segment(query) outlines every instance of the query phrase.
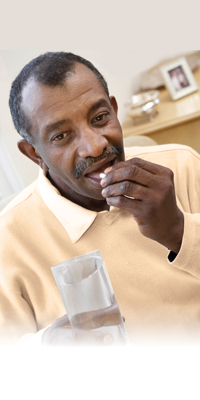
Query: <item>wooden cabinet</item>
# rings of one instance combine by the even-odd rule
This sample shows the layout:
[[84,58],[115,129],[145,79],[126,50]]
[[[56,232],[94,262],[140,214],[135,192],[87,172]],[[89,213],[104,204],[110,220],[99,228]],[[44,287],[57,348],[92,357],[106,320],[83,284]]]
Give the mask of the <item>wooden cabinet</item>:
[[131,117],[127,116],[122,125],[123,134],[125,138],[134,135],[143,135],[148,136],[153,139],[159,144],[174,143],[178,143],[188,145],[192,147],[200,153],[200,67],[193,73],[199,87],[199,90],[180,99],[175,101],[172,100],[167,89],[161,89],[159,97],[160,103],[158,108],[159,112],[155,117],[154,121],[137,124],[134,123]]

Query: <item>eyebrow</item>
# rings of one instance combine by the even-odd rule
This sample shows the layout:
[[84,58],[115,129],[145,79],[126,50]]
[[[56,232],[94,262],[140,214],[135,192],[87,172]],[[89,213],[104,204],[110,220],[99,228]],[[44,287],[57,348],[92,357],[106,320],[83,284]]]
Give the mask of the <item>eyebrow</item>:
[[[63,119],[63,120],[56,121],[55,123],[51,123],[46,125],[44,131],[44,132],[48,134],[51,133],[54,129],[58,128],[63,125],[70,120],[66,119]],[[107,100],[102,98],[91,106],[89,110],[89,113],[96,110],[97,109],[102,106],[108,106],[109,104]]]
[[110,105],[107,100],[102,98],[103,99],[101,99],[92,105],[89,111],[90,111],[90,112],[95,110],[102,106],[106,106]]
[[53,131],[54,129],[58,128],[66,123],[68,121],[65,119],[58,121],[54,123],[46,125],[44,131],[46,132],[44,133],[49,133]]

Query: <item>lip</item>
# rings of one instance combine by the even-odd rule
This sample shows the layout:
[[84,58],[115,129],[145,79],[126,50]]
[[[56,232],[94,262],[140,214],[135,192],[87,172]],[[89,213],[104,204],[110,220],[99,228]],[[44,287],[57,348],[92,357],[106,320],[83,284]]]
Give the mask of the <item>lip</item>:
[[114,154],[113,154],[109,156],[100,161],[95,163],[96,164],[93,164],[84,171],[83,176],[87,176],[86,175],[91,173],[95,171],[97,171],[101,169],[103,170],[103,167],[108,163],[116,159],[116,155]]

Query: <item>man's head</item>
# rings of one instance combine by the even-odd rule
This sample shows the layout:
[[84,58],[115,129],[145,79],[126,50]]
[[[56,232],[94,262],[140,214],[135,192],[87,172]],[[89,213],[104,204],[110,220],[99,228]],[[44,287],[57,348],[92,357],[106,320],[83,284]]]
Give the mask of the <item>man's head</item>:
[[70,53],[47,53],[31,61],[21,72],[13,83],[9,102],[14,123],[17,130],[25,138],[18,143],[20,151],[40,166],[43,170],[48,171],[51,181],[65,197],[87,208],[92,208],[91,202],[105,202],[101,194],[100,174],[105,168],[116,162],[124,159],[122,136],[121,128],[117,118],[117,104],[114,97],[109,97],[107,85],[103,77],[91,63]]
[[104,78],[91,62],[80,56],[71,53],[61,52],[50,52],[43,54],[32,60],[24,67],[14,81],[13,81],[10,93],[9,104],[14,125],[18,133],[31,144],[33,144],[33,138],[30,133],[31,123],[21,108],[22,96],[22,92],[29,79],[34,78],[34,80],[40,84],[52,87],[63,85],[65,81],[75,69],[75,63],[78,62],[85,65],[94,72],[108,95],[109,96],[108,86]]

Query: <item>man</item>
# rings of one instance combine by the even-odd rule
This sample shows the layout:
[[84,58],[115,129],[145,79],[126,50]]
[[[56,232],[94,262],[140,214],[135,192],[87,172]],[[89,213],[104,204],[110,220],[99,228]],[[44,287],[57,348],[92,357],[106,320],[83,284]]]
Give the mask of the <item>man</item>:
[[17,342],[21,337],[23,342],[32,343],[39,338],[43,344],[60,344],[64,345],[81,343],[92,344],[112,343],[112,337],[103,332],[76,330],[71,328],[51,272],[51,267],[60,262],[97,249],[102,253],[122,314],[125,318],[129,336],[134,344],[138,341],[163,341],[200,340],[200,303],[199,258],[200,206],[199,185],[200,157],[193,149],[178,145],[167,145],[148,148],[129,148],[124,155],[122,132],[117,117],[117,103],[115,98],[109,94],[105,80],[92,64],[82,58],[69,53],[47,53],[31,61],[21,72],[12,85],[9,104],[16,129],[23,138],[18,144],[19,150],[41,167],[39,179],[26,189],[1,213],[1,286],[0,293],[2,342]]

